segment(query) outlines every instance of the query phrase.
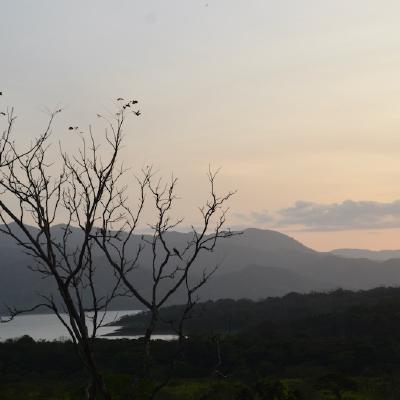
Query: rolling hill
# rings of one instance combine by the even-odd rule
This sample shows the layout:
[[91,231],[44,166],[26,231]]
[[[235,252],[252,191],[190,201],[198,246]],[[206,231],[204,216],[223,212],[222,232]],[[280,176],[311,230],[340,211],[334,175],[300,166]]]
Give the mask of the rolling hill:
[[[400,259],[394,259],[381,262],[364,258],[347,258],[330,253],[317,252],[303,245],[292,238],[281,233],[269,230],[247,229],[242,234],[220,242],[215,251],[210,254],[202,254],[194,268],[199,277],[204,267],[219,265],[217,272],[200,293],[201,300],[225,298],[248,298],[256,300],[270,296],[280,296],[292,292],[306,293],[312,291],[322,291],[339,288],[359,290],[382,286],[400,286]],[[56,293],[55,286],[51,279],[42,279],[40,275],[27,268],[33,261],[9,238],[2,234],[0,241],[0,303],[21,306],[31,306],[38,298],[38,293]],[[139,268],[135,272],[134,278],[137,286],[143,293],[148,294],[148,283],[151,278],[150,269],[151,252],[149,248],[144,250]],[[104,293],[110,285],[111,272],[103,256],[99,252],[96,256],[96,264],[99,272],[95,283]],[[191,234],[171,232],[168,237],[169,244],[181,250]],[[114,303],[113,308],[137,308],[141,306],[132,300],[122,298]],[[130,248],[133,253],[137,247],[141,236],[137,236],[131,239]],[[73,240],[78,242],[80,237],[79,230],[73,230]],[[175,299],[178,304],[183,299],[179,293]],[[62,231],[62,226],[54,228],[56,234]]]

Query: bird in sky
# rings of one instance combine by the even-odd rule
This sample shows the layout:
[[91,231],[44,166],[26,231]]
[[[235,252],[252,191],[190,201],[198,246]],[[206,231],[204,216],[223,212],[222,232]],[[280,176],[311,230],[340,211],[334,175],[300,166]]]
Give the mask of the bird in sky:
[[4,95],[3,94],[2,90],[1,92],[0,90],[0,96]]
[[0,112],[0,115],[5,116],[7,114],[4,112]]
[[141,114],[140,110],[134,112],[136,116],[140,116]]
[[121,97],[117,98],[117,101],[121,101],[125,100]]
[[71,126],[69,126],[68,130],[72,130],[75,129]]
[[138,101],[137,100],[133,100],[130,102],[134,105],[138,103]]

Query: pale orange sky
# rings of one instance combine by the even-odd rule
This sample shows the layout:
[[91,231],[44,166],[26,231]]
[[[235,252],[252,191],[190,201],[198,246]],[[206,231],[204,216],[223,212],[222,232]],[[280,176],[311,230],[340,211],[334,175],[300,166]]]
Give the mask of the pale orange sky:
[[[278,2],[265,0],[149,1],[27,1],[3,1],[0,50],[0,85],[5,94],[0,101],[0,106],[15,105],[19,114],[18,129],[23,140],[32,138],[45,121],[44,107],[65,106],[65,112],[56,125],[55,137],[69,146],[69,137],[65,127],[71,122],[84,126],[96,122],[95,113],[112,109],[112,100],[119,96],[140,99],[143,115],[129,125],[124,157],[135,168],[152,163],[164,176],[174,172],[180,179],[180,212],[187,217],[187,223],[196,223],[195,209],[205,197],[206,183],[205,175],[209,164],[221,168],[220,190],[237,189],[237,194],[231,204],[230,224],[272,228],[287,232],[311,247],[325,250],[337,247],[400,248],[399,230],[400,214],[391,204],[400,198],[400,27],[398,20],[400,5],[399,1],[343,0],[283,0]],[[313,221],[313,232],[300,231],[279,222],[279,210],[292,207],[299,200],[330,208],[347,200],[376,202],[376,209],[348,217],[346,229],[339,229],[329,220]],[[253,217],[266,211],[274,215],[274,223]],[[360,218],[372,223],[358,230]],[[358,224],[351,230],[354,217]]]
[[369,230],[365,232],[356,230],[348,231],[326,232],[309,232],[287,231],[281,231],[298,240],[305,245],[314,249],[322,251],[328,251],[340,248],[365,248],[373,250],[396,249],[400,248],[399,240],[400,234],[400,229],[388,229],[384,230]]

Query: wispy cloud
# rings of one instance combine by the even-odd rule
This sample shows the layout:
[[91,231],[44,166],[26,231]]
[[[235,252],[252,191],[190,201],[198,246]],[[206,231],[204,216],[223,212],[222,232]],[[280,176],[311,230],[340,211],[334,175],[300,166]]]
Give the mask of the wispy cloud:
[[366,229],[377,228],[391,228],[400,227],[400,200],[396,200],[392,202],[386,203],[371,201],[359,201],[347,200],[340,203],[325,204],[302,201],[296,202],[294,206],[279,210],[277,222],[279,226],[299,225],[309,229],[322,230]]
[[293,206],[277,210],[274,214],[267,211],[258,212],[254,211],[245,215],[241,214],[241,220],[246,220],[257,225],[266,225],[277,229],[281,228],[294,227],[307,230],[325,231],[327,230],[374,229],[400,228],[400,200],[396,200],[388,203],[372,201],[362,201],[346,200],[339,203],[318,203],[306,201],[297,201]]
[[274,221],[274,217],[267,211],[269,210],[264,210],[260,211],[255,211],[251,212],[248,214],[239,213],[235,213],[234,216],[238,219],[249,223],[260,224],[269,224],[273,222]]

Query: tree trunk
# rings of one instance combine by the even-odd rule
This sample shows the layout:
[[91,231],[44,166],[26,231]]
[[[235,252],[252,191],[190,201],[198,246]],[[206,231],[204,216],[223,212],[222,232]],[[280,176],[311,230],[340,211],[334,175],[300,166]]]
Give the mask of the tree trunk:
[[103,378],[99,375],[95,376],[92,376],[91,380],[87,388],[86,394],[88,400],[111,400],[111,396],[108,392],[104,384]]

